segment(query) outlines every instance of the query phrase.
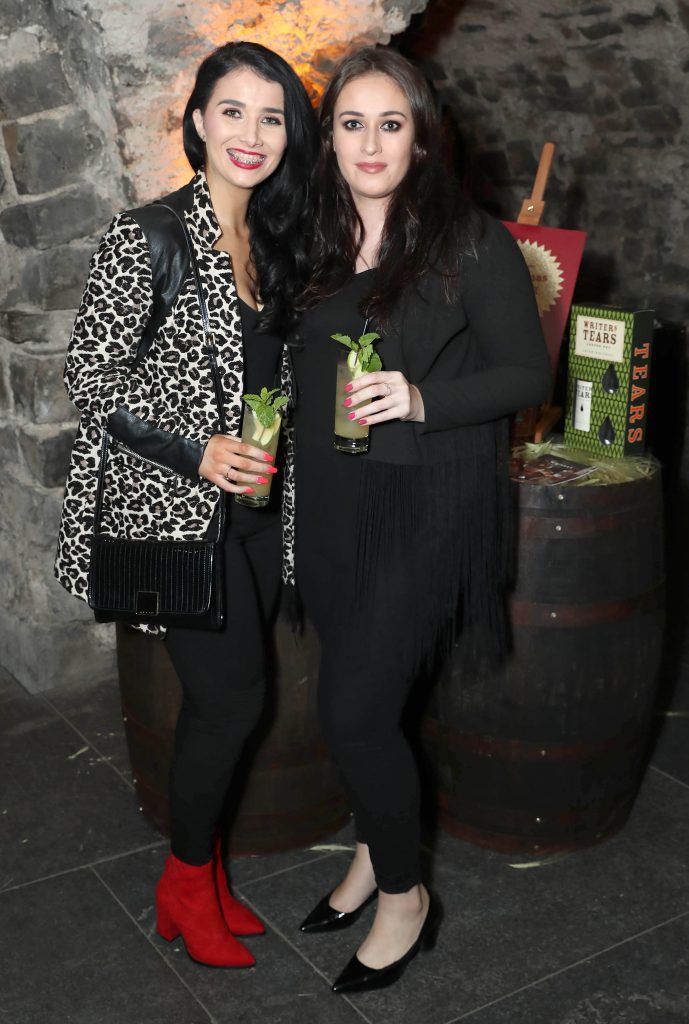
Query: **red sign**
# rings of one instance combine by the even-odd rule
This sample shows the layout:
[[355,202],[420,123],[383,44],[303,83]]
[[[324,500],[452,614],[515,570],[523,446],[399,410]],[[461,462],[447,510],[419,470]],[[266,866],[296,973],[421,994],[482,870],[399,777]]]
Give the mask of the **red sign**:
[[566,322],[569,315],[575,283],[581,260],[587,232],[530,225],[504,221],[505,225],[516,240],[523,254],[531,275],[544,334],[551,360],[551,364],[554,376],[557,365]]

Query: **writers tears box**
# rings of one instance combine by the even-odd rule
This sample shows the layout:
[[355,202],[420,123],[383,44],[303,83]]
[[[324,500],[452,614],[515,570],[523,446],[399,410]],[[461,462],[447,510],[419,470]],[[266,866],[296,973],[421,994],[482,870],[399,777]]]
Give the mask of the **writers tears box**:
[[574,304],[571,308],[569,354],[567,412],[565,426],[565,439],[571,446],[610,457],[620,457],[643,453],[645,448],[654,312],[648,309],[635,311],[609,307]]

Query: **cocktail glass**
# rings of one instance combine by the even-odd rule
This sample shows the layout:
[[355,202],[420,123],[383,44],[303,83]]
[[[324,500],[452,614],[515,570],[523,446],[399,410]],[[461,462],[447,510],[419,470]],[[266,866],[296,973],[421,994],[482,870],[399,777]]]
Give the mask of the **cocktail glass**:
[[[254,411],[249,406],[245,404],[242,426],[241,438],[242,442],[259,448],[273,457],[273,466],[278,444],[282,419],[280,414],[276,413],[270,427],[264,427]],[[273,474],[267,472],[268,482],[264,484],[252,483],[253,493],[241,493],[235,494],[235,501],[243,505],[255,508],[262,507],[268,504]]]
[[344,400],[348,397],[345,390],[346,386],[362,373],[354,352],[348,349],[343,349],[338,356],[335,401],[334,436],[334,446],[337,451],[355,454],[365,453],[369,446],[369,425],[362,426],[355,419],[349,420],[349,414],[356,409],[356,405],[344,406]]

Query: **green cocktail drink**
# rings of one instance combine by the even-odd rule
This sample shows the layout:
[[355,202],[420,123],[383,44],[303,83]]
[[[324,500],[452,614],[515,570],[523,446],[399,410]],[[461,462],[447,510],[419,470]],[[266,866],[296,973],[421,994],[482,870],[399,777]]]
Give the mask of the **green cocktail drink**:
[[[285,396],[279,395],[279,389],[268,390],[264,387],[259,395],[244,395],[245,407],[242,424],[241,441],[258,448],[273,457],[269,465],[274,465],[279,440],[282,417],[279,410],[289,401]],[[252,483],[253,493],[245,493],[235,494],[235,501],[246,506],[259,508],[268,504],[273,474],[266,471],[267,480],[266,484]]]
[[374,342],[380,337],[376,332],[365,333],[356,341],[345,335],[337,334],[330,336],[344,346],[338,357],[335,395],[334,446],[337,451],[353,454],[360,454],[368,451],[369,443],[369,426],[359,424],[355,418],[350,419],[350,415],[359,406],[369,404],[368,398],[345,407],[344,402],[348,395],[345,389],[347,385],[365,373],[373,372],[382,368],[380,357],[373,349]]
[[362,373],[359,363],[355,360],[356,353],[343,350],[339,355],[337,368],[336,385],[334,429],[334,447],[339,451],[354,453],[362,453],[368,451],[369,439],[369,425],[359,425],[355,419],[349,419],[349,414],[356,409],[355,405],[345,407],[343,403],[347,397],[346,386]]

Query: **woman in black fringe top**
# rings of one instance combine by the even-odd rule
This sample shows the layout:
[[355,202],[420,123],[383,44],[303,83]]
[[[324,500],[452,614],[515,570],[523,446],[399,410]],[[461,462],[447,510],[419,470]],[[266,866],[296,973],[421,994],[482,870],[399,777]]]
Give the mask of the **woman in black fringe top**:
[[[396,52],[367,48],[346,58],[335,72],[321,103],[320,202],[315,224],[313,275],[300,304],[304,312],[292,349],[297,391],[296,438],[296,568],[298,588],[323,644],[319,701],[323,732],[348,788],[356,823],[357,850],[345,879],[308,915],[301,929],[314,932],[346,926],[377,895],[377,911],[369,934],[333,986],[335,992],[382,986],[395,981],[419,949],[432,943],[440,909],[421,881],[419,863],[419,786],[414,759],[399,723],[413,680],[459,637],[474,657],[499,656],[505,645],[504,605],[508,574],[509,509],[507,415],[544,400],[550,387],[549,365],[529,274],[518,247],[504,227],[463,200],[443,170],[440,129],[429,89],[418,71]],[[366,323],[383,337],[376,347],[384,368],[355,379],[347,400],[350,416],[371,426],[369,452],[358,456],[333,450],[333,413],[338,343],[330,338],[335,332],[358,339]]]

